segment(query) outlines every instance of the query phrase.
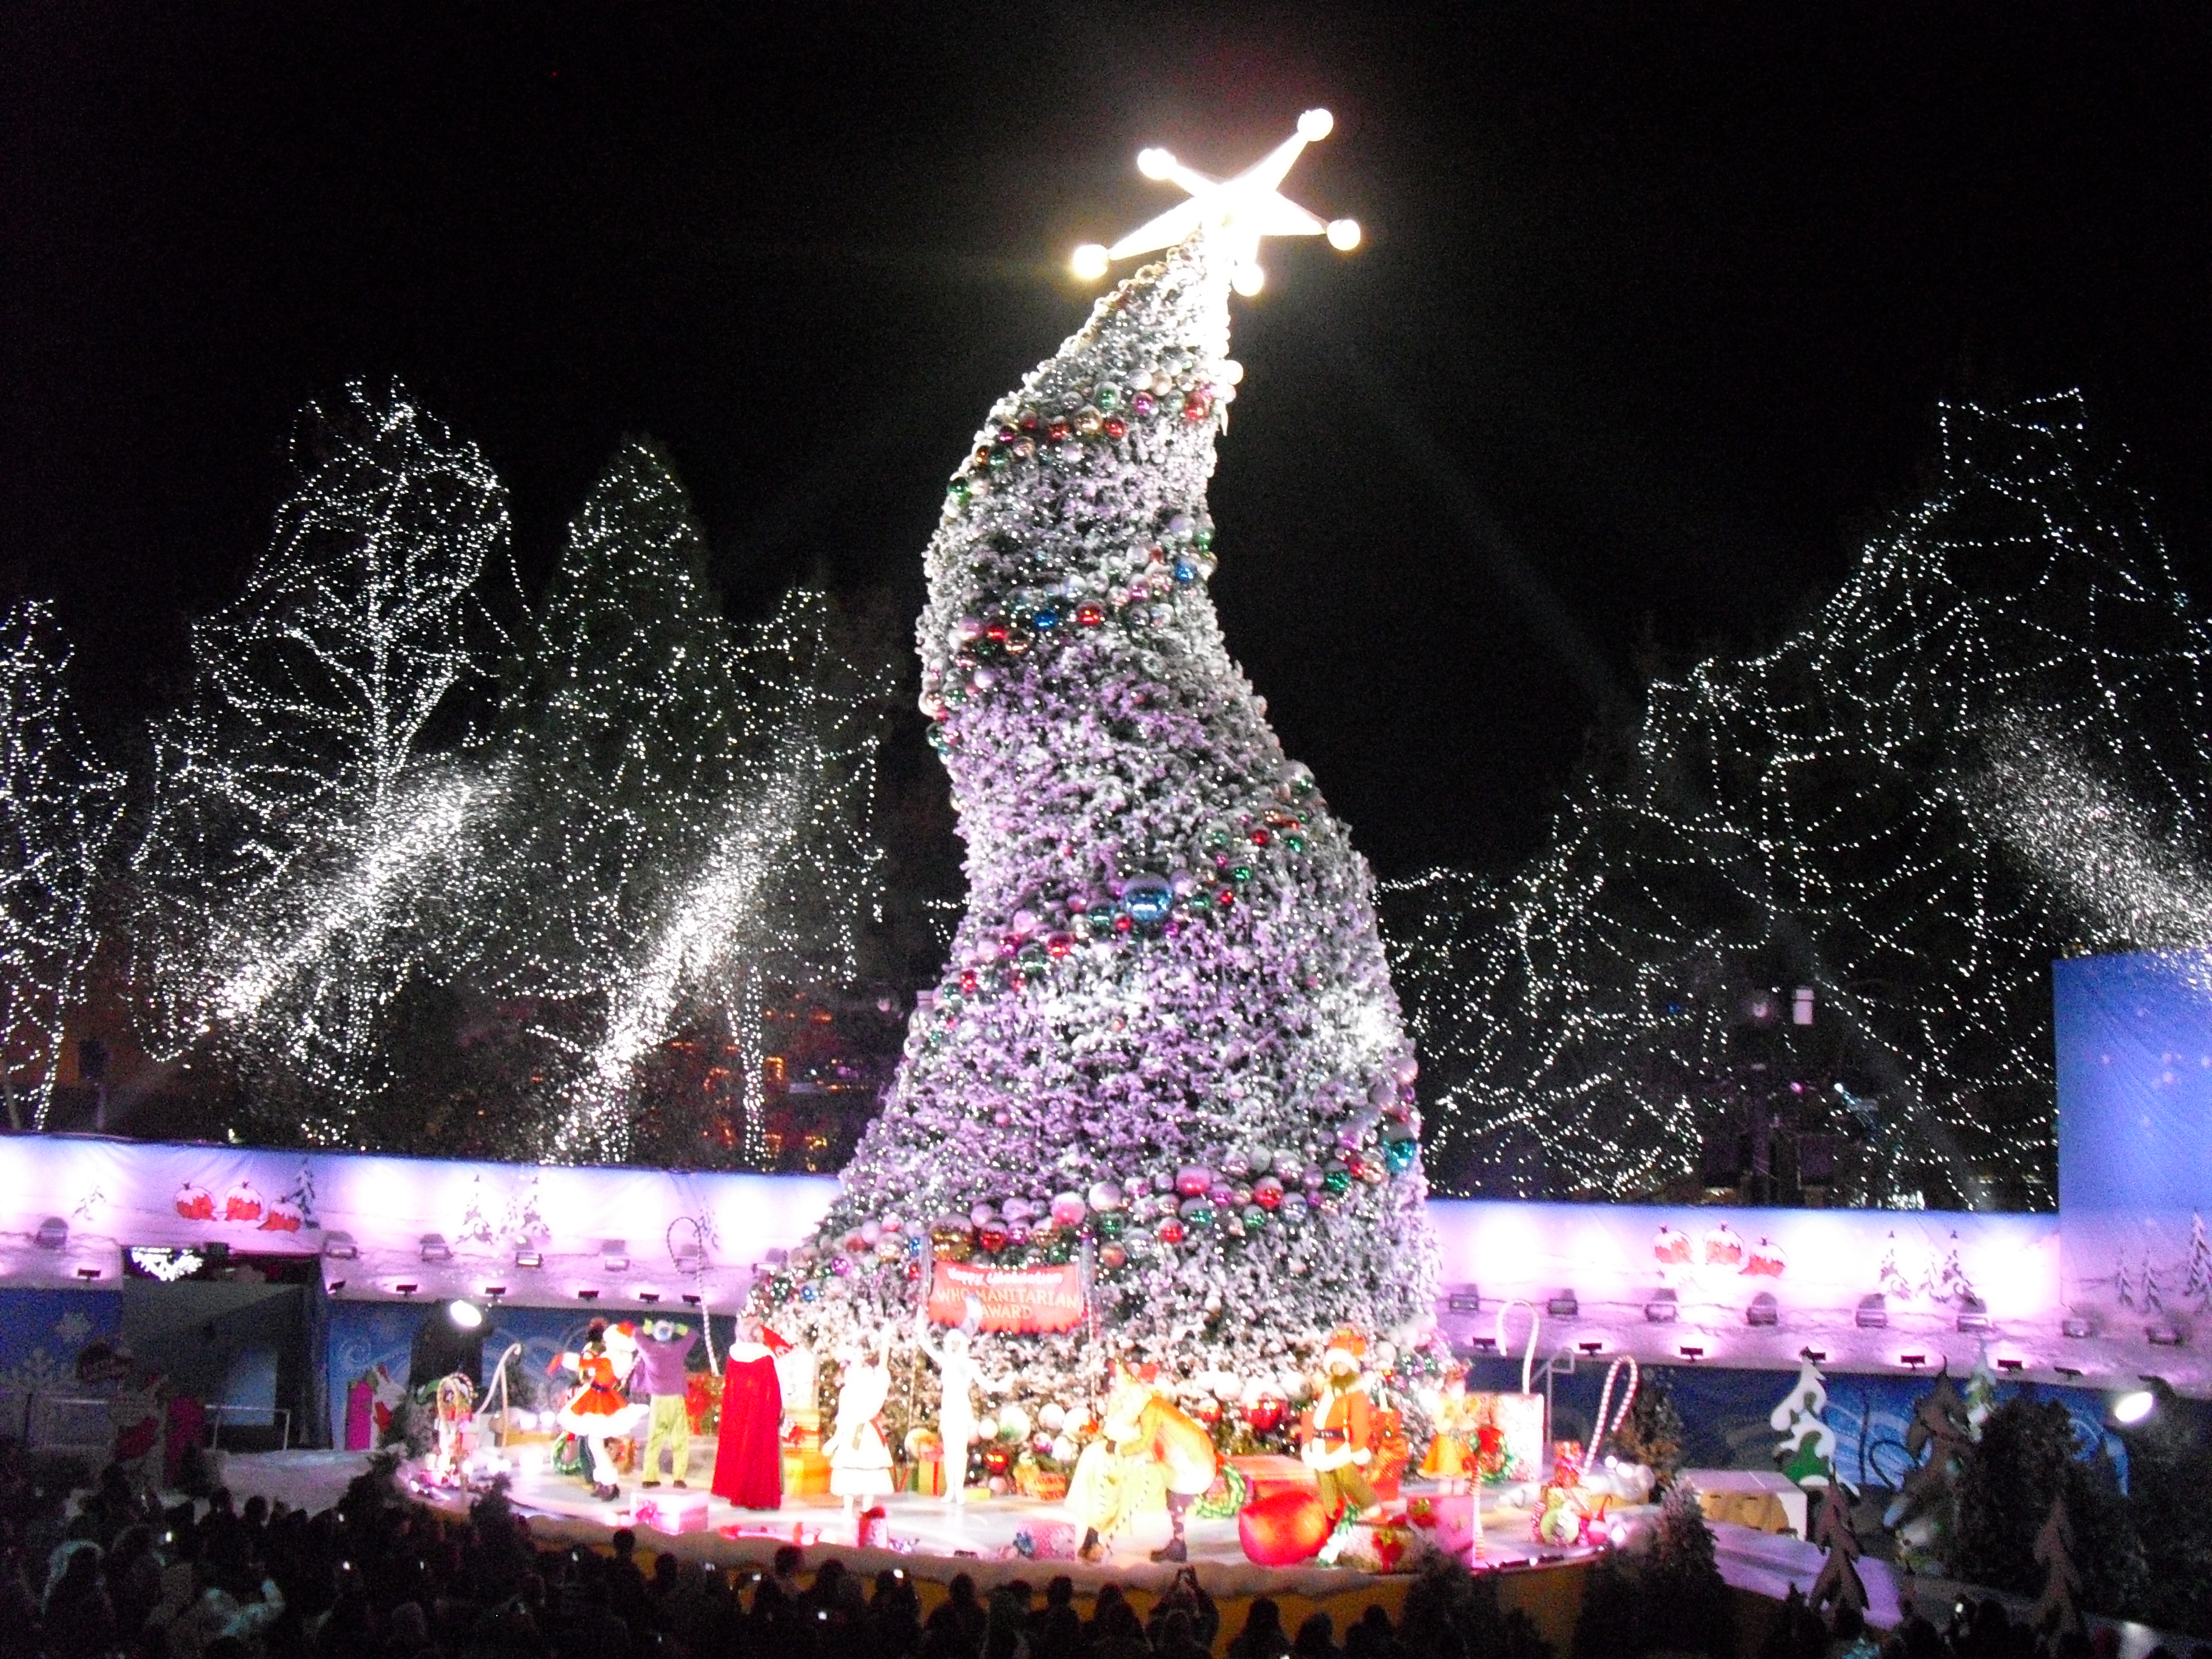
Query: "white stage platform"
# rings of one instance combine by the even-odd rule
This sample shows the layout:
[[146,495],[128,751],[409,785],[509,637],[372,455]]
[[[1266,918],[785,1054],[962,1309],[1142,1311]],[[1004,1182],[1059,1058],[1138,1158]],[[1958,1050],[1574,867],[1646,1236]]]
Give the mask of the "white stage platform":
[[[778,1510],[743,1510],[704,1491],[709,1462],[700,1456],[693,1489],[682,1494],[665,1484],[650,1493],[626,1478],[615,1501],[596,1502],[580,1480],[550,1472],[540,1447],[525,1447],[509,1498],[541,1542],[603,1544],[617,1528],[634,1527],[642,1550],[735,1566],[763,1565],[782,1544],[805,1547],[810,1565],[835,1554],[856,1572],[902,1566],[919,1580],[943,1583],[954,1572],[968,1571],[982,1588],[1019,1577],[1036,1584],[1065,1571],[1085,1595],[1108,1583],[1158,1591],[1171,1582],[1176,1568],[1147,1558],[1169,1535],[1166,1516],[1160,1513],[1098,1563],[1024,1558],[1013,1549],[1017,1534],[1042,1522],[1069,1522],[1063,1505],[1025,1498],[973,1496],[963,1505],[908,1494],[884,1498],[890,1547],[860,1549],[835,1498],[787,1496]],[[1205,1520],[1192,1516],[1186,1526],[1190,1558],[1208,1592],[1221,1600],[1266,1594],[1319,1601],[1405,1582],[1333,1566],[1260,1567],[1243,1556],[1234,1517]],[[329,1507],[368,1462],[360,1453],[292,1452],[232,1455],[225,1462],[224,1478],[238,1499],[256,1492],[310,1510]],[[1485,1566],[1510,1571],[1585,1564],[1598,1553],[1538,1545],[1528,1510],[1486,1504]],[[688,1497],[708,1502],[708,1528],[672,1534],[638,1522],[634,1510],[640,1498]],[[417,1465],[403,1465],[402,1487],[422,1503],[458,1516],[465,1513],[471,1494],[428,1486]]]

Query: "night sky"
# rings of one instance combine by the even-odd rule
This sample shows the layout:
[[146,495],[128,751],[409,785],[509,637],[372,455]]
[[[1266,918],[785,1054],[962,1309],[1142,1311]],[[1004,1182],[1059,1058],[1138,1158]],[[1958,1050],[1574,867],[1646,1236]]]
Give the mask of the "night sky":
[[1534,847],[1594,723],[1632,717],[1643,671],[1771,641],[1838,580],[1859,541],[1921,487],[1937,399],[2086,388],[2101,439],[2128,452],[2191,588],[2212,598],[2212,15],[2201,7],[1455,7],[1232,10],[1171,6],[102,6],[11,5],[0,22],[0,592],[56,598],[98,730],[115,742],[178,681],[186,617],[226,601],[266,538],[297,408],[354,377],[397,377],[488,454],[511,489],[525,581],[543,584],[567,519],[625,431],[663,440],[696,499],[732,614],[763,615],[782,584],[810,575],[910,618],[944,482],[992,401],[1082,319],[1088,295],[1064,273],[1074,242],[1110,240],[1179,198],[1133,168],[1151,142],[1215,172],[1243,167],[1320,103],[1339,121],[1290,179],[1292,198],[1368,227],[1363,251],[1273,243],[1270,289],[1235,322],[1246,379],[1212,495],[1224,562],[1215,587],[1230,645],[1383,875],[1447,860],[1498,867]]

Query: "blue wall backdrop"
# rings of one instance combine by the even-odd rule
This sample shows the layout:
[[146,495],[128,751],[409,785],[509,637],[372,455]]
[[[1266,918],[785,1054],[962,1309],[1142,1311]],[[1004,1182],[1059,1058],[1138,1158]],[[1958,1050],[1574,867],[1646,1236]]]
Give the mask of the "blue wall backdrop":
[[[1775,1469],[1773,1449],[1781,1437],[1770,1426],[1770,1413],[1794,1383],[1795,1373],[1676,1366],[1650,1370],[1670,1388],[1685,1425],[1684,1468]],[[1915,1405],[1933,1386],[1929,1377],[1829,1374],[1825,1379],[1830,1402],[1823,1418],[1837,1437],[1839,1472],[1853,1486],[1895,1489],[1909,1463],[1904,1441]],[[1995,1394],[2000,1401],[2022,1393],[2065,1404],[2085,1454],[2100,1446],[2110,1452],[2125,1480],[2125,1448],[2105,1427],[2106,1395],[2094,1390],[1999,1382]],[[1601,1360],[1553,1377],[1554,1437],[1589,1441],[1607,1363]],[[1470,1362],[1468,1388],[1511,1391],[1520,1386],[1519,1362],[1491,1358]],[[1616,1402],[1626,1382],[1625,1367],[1613,1393]]]
[[[328,1386],[331,1445],[343,1447],[347,1395],[353,1382],[380,1364],[404,1385],[415,1332],[424,1317],[445,1318],[444,1305],[340,1301],[329,1304]],[[513,1381],[514,1404],[526,1408],[551,1408],[560,1404],[566,1390],[547,1376],[547,1367],[559,1353],[578,1348],[594,1315],[575,1308],[543,1309],[501,1305],[488,1309],[483,1358],[487,1376],[510,1344],[520,1343],[523,1350]],[[733,1334],[733,1320],[717,1315],[713,1321],[716,1352],[723,1352]],[[696,1324],[696,1316],[672,1312],[666,1317]]]
[[2212,1313],[2212,1243],[2206,1238],[2203,1217],[2212,1206],[2212,951],[2145,952],[2061,960],[2053,966],[2064,1296],[2077,1310],[2102,1310],[2117,1328],[2164,1316],[2187,1325]]

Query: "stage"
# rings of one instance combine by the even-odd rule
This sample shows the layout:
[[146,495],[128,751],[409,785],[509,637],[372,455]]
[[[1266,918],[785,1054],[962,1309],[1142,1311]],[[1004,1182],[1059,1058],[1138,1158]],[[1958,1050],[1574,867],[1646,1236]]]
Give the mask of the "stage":
[[[683,1560],[741,1569],[764,1568],[781,1545],[799,1543],[809,1569],[834,1556],[866,1577],[888,1567],[908,1573],[930,1607],[955,1575],[967,1572],[981,1590],[1018,1578],[1040,1592],[1049,1578],[1065,1572],[1086,1605],[1103,1584],[1121,1584],[1142,1609],[1173,1581],[1177,1567],[1150,1561],[1148,1553],[1168,1537],[1164,1513],[1099,1562],[1026,1558],[1015,1548],[1016,1536],[1044,1522],[1066,1522],[1061,1504],[1018,1498],[972,1497],[963,1506],[908,1494],[884,1498],[890,1547],[859,1547],[836,1499],[788,1496],[777,1511],[742,1510],[697,1487],[682,1494],[665,1485],[648,1493],[627,1478],[616,1501],[595,1503],[580,1481],[550,1471],[541,1446],[522,1446],[508,1496],[540,1544],[605,1547],[616,1528],[634,1528],[641,1556],[672,1552]],[[1313,1610],[1328,1611],[1339,1627],[1378,1601],[1396,1619],[1411,1578],[1333,1566],[1257,1567],[1243,1555],[1236,1519],[1193,1517],[1187,1523],[1191,1568],[1223,1610],[1224,1641],[1242,1626],[1243,1605],[1262,1594],[1278,1601],[1289,1628]],[[1582,1571],[1601,1552],[1539,1546],[1528,1509],[1486,1502],[1483,1570],[1496,1572],[1502,1606],[1526,1611],[1546,1638],[1564,1651],[1580,1607]],[[311,1510],[327,1508],[367,1466],[366,1454],[317,1451],[229,1455],[222,1476],[239,1501],[254,1493]],[[706,1499],[706,1529],[672,1534],[637,1520],[639,1499]],[[475,1494],[430,1486],[419,1463],[402,1465],[401,1490],[439,1513],[463,1518]],[[703,1482],[712,1460],[699,1455],[696,1471]]]

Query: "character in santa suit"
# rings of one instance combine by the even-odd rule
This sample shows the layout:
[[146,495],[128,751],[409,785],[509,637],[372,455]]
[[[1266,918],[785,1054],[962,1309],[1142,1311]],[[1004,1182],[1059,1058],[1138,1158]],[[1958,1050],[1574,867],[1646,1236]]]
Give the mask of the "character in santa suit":
[[752,1322],[726,1355],[716,1456],[712,1492],[744,1509],[775,1509],[781,1506],[782,1470],[780,1437],[784,1401],[778,1376],[776,1348],[788,1349],[790,1345],[765,1327]]
[[604,1320],[592,1321],[582,1351],[559,1356],[551,1369],[575,1372],[579,1385],[556,1419],[586,1448],[594,1498],[604,1501],[618,1498],[617,1469],[607,1442],[632,1436],[648,1414],[647,1406],[628,1401],[621,1383],[636,1363],[635,1333],[627,1323],[610,1328]]
[[888,1398],[890,1382],[887,1370],[878,1355],[855,1347],[845,1350],[839,1356],[842,1368],[835,1424],[825,1451],[830,1466],[830,1492],[842,1499],[847,1521],[852,1522],[859,1498],[889,1495],[892,1491],[890,1455],[877,1419]]
[[1364,1474],[1371,1458],[1372,1408],[1361,1365],[1366,1347],[1364,1338],[1346,1328],[1333,1336],[1322,1358],[1322,1384],[1312,1405],[1300,1418],[1301,1460],[1314,1472],[1322,1504],[1334,1516],[1359,1515],[1378,1508],[1381,1501]]

